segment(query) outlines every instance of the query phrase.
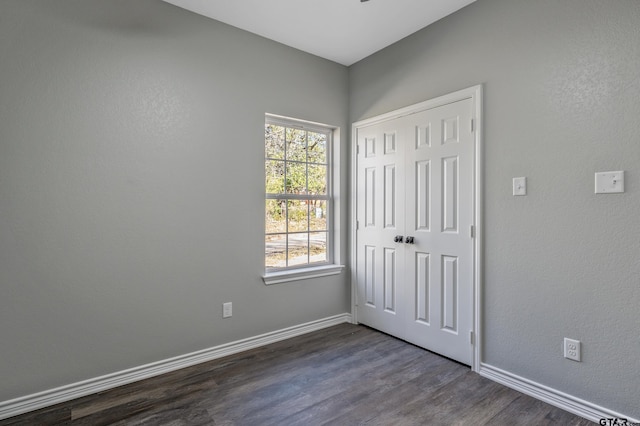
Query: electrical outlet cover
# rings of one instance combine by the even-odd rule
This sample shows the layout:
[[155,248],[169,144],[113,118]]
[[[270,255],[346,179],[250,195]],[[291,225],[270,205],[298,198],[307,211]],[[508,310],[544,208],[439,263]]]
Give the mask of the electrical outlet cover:
[[564,338],[564,357],[568,359],[580,362],[581,360],[581,342],[577,340],[566,338]]

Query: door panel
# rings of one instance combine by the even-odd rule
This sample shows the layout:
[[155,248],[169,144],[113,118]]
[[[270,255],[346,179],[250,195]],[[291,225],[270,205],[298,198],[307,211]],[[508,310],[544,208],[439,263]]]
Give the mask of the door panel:
[[[413,320],[406,323],[403,339],[467,364],[471,364],[472,348],[468,334],[472,330],[473,298],[473,240],[467,231],[473,223],[473,176],[474,142],[471,121],[473,106],[471,98],[410,115],[406,119],[411,127],[415,128],[416,140],[405,152],[406,192],[414,195],[406,197],[407,226],[406,235],[415,236],[414,244],[406,245],[408,270],[416,271],[407,297],[416,310],[409,315]],[[429,128],[432,143],[428,145],[420,144],[420,129]],[[429,164],[428,183],[425,178],[425,164]],[[429,218],[430,226],[424,227],[425,217]],[[429,259],[428,270],[424,265],[425,259]],[[417,212],[412,218],[410,212]]]
[[442,255],[442,266],[440,310],[441,314],[440,329],[447,331],[457,333],[457,303],[458,299],[457,295],[458,291],[458,258],[453,256]]
[[364,297],[362,298],[366,303],[366,305],[375,309],[376,305],[376,291],[375,284],[376,262],[376,246],[364,245],[364,279]]
[[443,158],[441,168],[442,175],[440,179],[441,191],[441,197],[440,204],[442,209],[441,220],[441,226],[442,232],[458,232],[458,226],[457,222],[458,216],[458,156]]
[[384,165],[384,197],[383,201],[384,207],[384,227],[396,229],[396,211],[397,207],[396,202],[397,192],[396,175],[396,164]]
[[415,182],[415,210],[416,230],[427,232],[430,231],[431,204],[431,191],[430,189],[431,179],[430,175],[431,171],[431,160],[424,160],[422,161],[416,161]]
[[398,335],[402,332],[406,311],[403,307],[405,267],[403,244],[393,240],[404,231],[404,147],[400,143],[402,130],[397,122],[388,122],[359,129],[357,134],[358,152],[358,160],[357,178],[358,183],[357,206],[357,219],[358,223],[356,260],[358,315],[359,321],[389,334]]
[[430,254],[416,251],[415,256],[415,314],[413,318],[414,321],[422,323],[428,326],[430,322],[430,292],[431,294],[430,281],[431,277],[430,272]]
[[384,248],[384,278],[383,282],[384,296],[384,311],[391,313],[396,313],[396,272],[397,268],[396,257],[396,248]]

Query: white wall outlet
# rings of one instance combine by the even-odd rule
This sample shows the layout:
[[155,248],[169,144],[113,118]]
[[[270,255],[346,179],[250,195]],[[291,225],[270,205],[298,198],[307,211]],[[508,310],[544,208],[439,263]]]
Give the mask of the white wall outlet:
[[610,172],[601,172],[595,173],[595,194],[604,193],[624,193],[624,171],[612,171]]
[[227,303],[223,303],[223,318],[227,318],[232,316],[232,302],[225,302]]
[[580,362],[581,360],[581,342],[577,340],[566,338],[564,338],[564,357],[568,359]]
[[513,180],[513,195],[516,196],[522,196],[526,195],[526,177],[514,177]]

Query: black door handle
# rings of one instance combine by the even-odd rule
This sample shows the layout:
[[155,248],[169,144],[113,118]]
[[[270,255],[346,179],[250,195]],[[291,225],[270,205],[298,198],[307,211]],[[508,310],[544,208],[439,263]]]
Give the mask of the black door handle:
[[397,235],[396,237],[395,235],[394,242],[399,243],[397,242],[402,243],[403,241],[403,236],[401,235]]
[[412,236],[407,236],[405,240],[405,243],[412,244],[414,244],[414,237]]

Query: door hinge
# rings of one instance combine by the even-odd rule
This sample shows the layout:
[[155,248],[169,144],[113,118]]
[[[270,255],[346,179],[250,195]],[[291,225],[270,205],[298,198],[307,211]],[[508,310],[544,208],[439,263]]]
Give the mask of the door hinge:
[[360,229],[359,228],[359,221],[356,221],[356,230]]
[[469,338],[470,344],[474,345],[472,344],[474,344],[474,332],[472,331],[471,330],[469,334]]
[[475,238],[475,229],[473,225],[470,225],[470,238]]
[[471,119],[471,132],[474,132],[475,130],[475,124],[474,119]]
[[356,154],[359,154],[360,150],[360,146],[358,143],[356,146]]

